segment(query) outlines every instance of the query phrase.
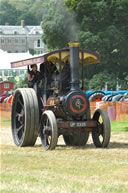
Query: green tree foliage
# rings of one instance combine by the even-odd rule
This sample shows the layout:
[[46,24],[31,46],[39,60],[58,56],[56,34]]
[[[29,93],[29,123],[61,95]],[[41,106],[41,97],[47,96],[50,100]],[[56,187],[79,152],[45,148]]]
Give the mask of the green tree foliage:
[[20,25],[22,19],[23,20],[25,21],[25,25],[37,25],[38,22],[35,16],[29,12],[25,12],[27,13],[24,13],[19,17],[17,21],[17,25]]
[[109,89],[112,89],[110,88],[115,89],[116,85],[116,80],[117,82],[115,74],[112,73],[112,74],[105,72],[101,72],[99,73],[94,75],[90,81],[89,82],[89,89],[94,89],[98,90],[99,89],[103,89],[105,86],[106,81]]
[[0,7],[0,25],[5,25],[5,23],[9,23],[11,25],[16,25],[17,19],[20,15],[22,13],[19,11],[17,11],[17,9],[6,1],[2,1],[4,2],[1,2]]
[[48,1],[44,0],[34,0],[34,1],[31,6],[30,8],[29,6],[29,12],[33,14],[35,17],[37,21],[37,24],[39,24],[39,26],[42,20],[43,22],[44,18],[43,18],[48,12],[48,8],[47,7]]
[[105,86],[106,82],[107,83],[108,89],[109,91],[110,89],[114,90],[116,89],[117,81],[120,86],[121,84],[121,89],[123,90],[127,89],[127,84],[124,80],[120,80],[114,73],[102,72],[99,73],[94,75],[90,81],[88,83],[88,89],[90,90],[92,89],[97,90],[101,89],[102,90]]
[[44,13],[45,15],[47,11],[46,4],[47,6],[47,1],[45,0],[21,0],[23,1],[15,0],[1,0],[0,7],[0,24],[3,25],[8,22],[11,25],[18,25],[20,24],[20,20],[25,20],[25,25],[39,25],[42,20]]
[[19,81],[15,83],[14,87],[15,89],[20,88],[27,88],[28,86],[27,81],[28,83],[27,75],[28,74],[26,74],[24,79],[20,79]]
[[94,75],[90,81],[88,83],[88,89],[91,90],[91,89],[94,90],[92,89],[97,90],[102,89],[104,88],[106,83],[107,83],[108,89],[108,90],[112,89],[114,90],[116,89],[117,81],[120,86],[121,84],[121,89],[125,90],[126,88],[127,90],[127,85],[125,81],[119,79],[115,74],[116,73],[109,73],[105,71]]
[[101,57],[101,64],[96,65],[96,67],[93,65],[87,67],[86,72],[86,77],[91,79],[94,73],[96,74],[105,70],[110,73],[114,72],[115,76],[122,80],[125,80],[127,75],[127,66],[128,56],[127,52],[128,48],[128,33],[127,35],[128,29],[128,1],[124,0],[120,1],[120,0],[107,1],[103,0],[65,0],[65,4],[70,8],[70,10],[76,14],[76,19],[80,26],[80,30],[78,32],[78,36],[82,47],[95,51],[99,53]]
[[35,52],[33,48],[29,48],[29,52],[32,56],[33,54],[34,56]]
[[48,12],[44,17],[42,25],[43,31],[43,40],[49,49],[53,49],[67,47],[67,43],[71,40],[72,40],[76,39],[76,35],[77,23],[76,25],[72,25],[75,23],[74,16],[74,15],[70,13],[68,9],[64,6],[64,2],[62,1],[49,1],[51,2],[47,5],[48,9]]

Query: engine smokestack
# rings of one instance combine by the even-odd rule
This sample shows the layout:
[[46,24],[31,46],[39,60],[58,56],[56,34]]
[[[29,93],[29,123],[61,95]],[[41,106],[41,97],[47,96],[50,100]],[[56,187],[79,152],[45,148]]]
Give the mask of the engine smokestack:
[[71,76],[71,90],[74,90],[79,89],[79,52],[80,42],[76,41],[72,42],[69,42],[70,52],[70,60]]

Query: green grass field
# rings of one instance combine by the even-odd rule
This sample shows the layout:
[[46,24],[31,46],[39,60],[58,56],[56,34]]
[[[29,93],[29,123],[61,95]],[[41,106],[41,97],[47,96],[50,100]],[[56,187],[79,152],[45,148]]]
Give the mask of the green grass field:
[[128,121],[116,121],[118,122],[114,121],[111,121],[111,127],[112,131],[117,131],[128,132]]
[[34,147],[29,147],[21,148],[14,145],[11,133],[10,124],[10,120],[1,120],[1,179],[1,193],[127,193],[128,191],[128,126],[128,122],[112,122],[112,133],[110,145],[107,149],[99,149],[94,147],[91,137],[91,135],[88,142],[85,147],[69,147],[65,146],[62,140],[62,136],[59,140],[59,144],[54,151],[46,151],[42,148],[41,143],[39,138],[36,144]]

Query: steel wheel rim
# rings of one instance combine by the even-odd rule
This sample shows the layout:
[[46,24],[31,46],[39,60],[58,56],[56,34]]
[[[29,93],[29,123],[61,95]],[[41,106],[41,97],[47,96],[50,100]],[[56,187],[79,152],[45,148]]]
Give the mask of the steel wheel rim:
[[21,142],[24,136],[24,132],[25,120],[25,112],[23,99],[21,95],[19,95],[18,99],[17,99],[14,113],[16,116],[14,118],[14,126],[15,124],[14,130],[14,134],[19,144]]
[[97,109],[94,114],[93,119],[94,120],[96,120],[98,124],[97,127],[98,128],[96,128],[92,131],[92,135],[93,141],[96,147],[105,148],[108,146],[110,140],[111,132],[111,127],[109,118],[107,114],[104,109]]
[[100,113],[97,113],[96,119],[98,122],[98,128],[96,130],[97,137],[98,137],[101,144],[103,144],[104,138],[104,122],[103,118]]
[[51,131],[52,127],[51,129],[51,124],[47,116],[45,114],[43,121],[43,126],[42,124],[43,128],[41,132],[42,132],[42,138],[44,145],[46,148],[47,149],[48,149],[51,143],[52,137],[52,132]]

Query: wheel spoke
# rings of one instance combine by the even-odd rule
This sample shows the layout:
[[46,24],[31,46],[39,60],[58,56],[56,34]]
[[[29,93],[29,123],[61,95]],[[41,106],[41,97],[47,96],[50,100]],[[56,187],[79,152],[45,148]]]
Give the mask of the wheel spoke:
[[20,127],[16,129],[17,134],[17,136],[19,132],[23,130],[24,126],[25,125],[21,125]]
[[24,113],[23,108],[20,113],[16,112],[17,121],[22,124],[24,123]]
[[20,117],[21,115],[21,113],[16,112],[16,117]]
[[51,140],[51,136],[48,136],[48,142],[50,145]]
[[24,106],[20,99],[19,98],[17,102],[21,105],[19,106],[23,107],[21,108],[24,109]]
[[49,127],[49,120],[47,118],[46,123],[47,127]]

